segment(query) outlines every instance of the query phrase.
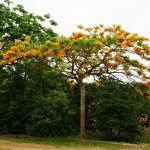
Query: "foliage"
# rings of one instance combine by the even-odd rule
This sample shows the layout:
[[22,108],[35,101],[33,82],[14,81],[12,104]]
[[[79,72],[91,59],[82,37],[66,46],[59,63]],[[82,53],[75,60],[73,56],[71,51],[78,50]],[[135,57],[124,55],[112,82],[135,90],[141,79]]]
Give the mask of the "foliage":
[[[142,128],[138,120],[138,115],[142,108],[141,107],[142,103],[140,99],[143,98],[138,96],[140,95],[135,94],[133,85],[132,87],[128,87],[128,85],[117,84],[115,83],[110,83],[110,84],[107,88],[106,86],[107,92],[103,93],[103,98],[99,103],[97,107],[97,118],[100,131],[104,134],[105,139],[110,140],[117,140],[122,141],[135,142],[139,141],[141,136],[142,136]],[[111,92],[109,92],[110,90],[111,88]]]
[[[80,137],[85,137],[85,90],[84,79],[91,77],[95,79],[95,84],[98,88],[101,84],[97,78],[120,78],[120,80],[133,80],[137,79],[141,81],[140,86],[144,88],[144,90],[138,89],[136,91],[142,95],[146,95],[149,99],[149,93],[146,89],[150,84],[148,74],[149,68],[146,64],[142,63],[141,64],[142,60],[147,61],[149,60],[150,50],[148,43],[149,38],[142,37],[137,34],[136,33],[132,34],[124,30],[118,25],[112,25],[112,27],[106,27],[103,25],[99,25],[92,28],[84,28],[82,25],[77,26],[84,31],[75,33],[68,37],[61,37],[52,40],[48,40],[43,44],[32,45],[32,42],[29,36],[25,37],[25,41],[16,40],[15,45],[10,48],[7,52],[1,51],[2,58],[0,61],[0,65],[10,65],[19,61],[23,61],[25,57],[30,60],[39,61],[47,64],[53,69],[62,75],[70,79],[71,79],[72,84],[74,80],[79,85],[80,89]],[[133,55],[140,59],[133,59]]]
[[41,97],[35,97],[35,102],[33,110],[31,113],[31,116],[29,124],[27,127],[27,131],[29,134],[42,137],[47,136],[60,136],[68,134],[72,134],[74,130],[73,127],[73,123],[75,115],[75,111],[73,109],[69,108],[69,102],[66,96],[66,94],[60,91],[53,90],[45,97],[39,96]]
[[[131,77],[133,76],[141,79],[142,80],[146,80],[147,78],[145,71],[148,70],[147,66],[141,63],[136,60],[131,58],[130,53],[139,56],[143,59],[148,60],[149,58],[150,49],[147,43],[148,39],[144,37],[138,36],[138,34],[132,34],[123,30],[120,26],[114,25],[111,27],[104,27],[102,25],[92,28],[84,29],[90,33],[85,34],[80,32],[78,33],[73,33],[73,35],[69,37],[61,37],[56,40],[52,41],[48,40],[42,45],[31,46],[30,39],[30,37],[26,37],[25,41],[16,40],[15,45],[16,46],[12,46],[9,51],[5,53],[6,52],[1,51],[2,55],[3,64],[14,62],[17,59],[28,57],[34,57],[38,59],[44,59],[44,62],[54,62],[53,67],[56,70],[62,73],[69,78],[74,79],[78,82],[89,76],[93,75],[101,77],[113,76],[115,74],[121,74],[127,77]],[[138,45],[139,41],[143,42],[142,44]],[[55,62],[53,61],[55,57]],[[111,42],[115,40],[115,42]]]
[[7,5],[7,2],[0,2],[0,21],[1,19],[0,26],[0,43],[3,49],[7,49],[9,45],[11,45],[14,41],[16,39],[25,39],[23,38],[27,35],[30,35],[34,41],[34,42],[38,42],[41,43],[41,42],[51,38],[57,36],[57,34],[53,32],[54,31],[50,28],[47,28],[43,26],[42,27],[42,23],[50,22],[48,23],[52,25],[57,25],[57,23],[53,20],[50,19],[50,15],[48,14],[43,17],[41,16],[35,15],[32,13],[27,12],[22,5],[20,5],[14,6],[11,1],[9,5]]
[[[43,96],[43,97],[47,94],[53,89],[62,91],[62,92],[66,90],[65,86],[66,79],[59,76],[57,73],[50,69],[44,64],[39,61],[35,61],[29,59],[19,60],[15,63],[7,65],[1,65],[0,68],[0,113],[0,134],[9,133],[13,133],[17,134],[22,133],[26,133],[26,126],[29,122],[29,118],[31,118],[31,112],[35,104],[35,100],[34,97]],[[48,14],[43,17],[35,15],[26,11],[22,5],[14,6],[9,0],[4,2],[0,2],[0,48],[4,51],[10,53],[9,49],[15,39],[16,44],[20,44],[19,39],[26,39],[25,45],[27,45],[31,35],[32,39],[32,44],[43,43],[43,41],[57,37],[57,34],[53,32],[52,28],[46,28],[41,24],[49,21],[52,25],[56,25],[56,22],[50,19],[50,15]],[[19,49],[17,49],[18,53],[22,51],[22,45]],[[2,57],[2,51],[0,51],[0,60]],[[23,53],[20,54],[23,56]]]
[[[13,133],[17,134],[26,133],[26,127],[28,123],[29,125],[29,120],[31,117],[33,109],[35,109],[35,105],[37,104],[37,99],[36,101],[35,97],[43,97],[41,101],[48,95],[52,94],[52,89],[58,90],[63,93],[67,91],[66,83],[66,79],[60,76],[56,73],[49,69],[46,65],[37,63],[35,64],[32,62],[28,62],[28,61],[23,64],[17,63],[16,63],[13,68],[16,68],[16,70],[13,70],[12,67],[4,70],[1,70],[0,91],[0,132],[1,134],[8,133]],[[73,125],[75,124],[70,124],[70,122],[66,120],[66,124],[68,127]],[[70,119],[68,115],[68,120],[72,120],[73,116]],[[54,94],[59,94],[59,92],[58,92]]]
[[142,102],[142,108],[140,114],[148,114],[146,115],[150,116],[150,103],[149,99],[144,99]]
[[[24,132],[24,121],[26,120],[28,109],[25,108],[25,105],[30,101],[26,101],[26,96],[24,96],[24,90],[23,92],[24,86],[24,84],[21,77],[18,75],[14,76],[9,73],[5,70],[1,70],[0,90],[0,105],[1,109],[0,114],[0,133],[19,133]],[[27,112],[23,111],[26,109]],[[23,116],[25,117],[22,117]]]

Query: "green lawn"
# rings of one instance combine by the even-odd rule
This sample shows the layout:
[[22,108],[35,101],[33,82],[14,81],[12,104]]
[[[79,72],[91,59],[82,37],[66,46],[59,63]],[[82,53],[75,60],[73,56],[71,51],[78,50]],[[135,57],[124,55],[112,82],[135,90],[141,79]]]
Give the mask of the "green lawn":
[[[108,142],[104,141],[88,140],[82,140],[77,137],[67,137],[63,138],[59,137],[43,138],[37,138],[29,136],[21,136],[17,137],[13,135],[9,135],[5,136],[0,136],[0,139],[3,139],[16,142],[23,143],[21,142],[30,143],[34,143],[50,145],[56,146],[61,147],[59,146],[66,147],[83,147],[92,148],[94,147],[114,150],[118,150],[125,149],[130,150],[139,149],[148,150],[150,149],[150,145],[147,140],[146,143],[134,144],[125,143],[121,142]],[[1,150],[6,150],[4,149],[0,149]]]
[[[124,149],[129,150],[149,150],[150,148],[150,129],[148,128],[145,129],[145,134],[143,135],[147,138],[143,138],[141,142],[142,143],[136,144],[127,143],[119,142],[112,142],[97,140],[87,140],[89,139],[83,140],[79,139],[77,136],[65,137],[56,137],[42,138],[38,138],[30,136],[22,135],[18,136],[12,135],[1,135],[0,138],[1,139],[12,141],[20,143],[34,143],[39,144],[52,145],[58,147],[68,147],[69,150],[69,147],[75,147],[80,148],[78,147],[91,148],[100,148],[112,150],[120,150]],[[1,149],[0,147],[0,150],[8,150],[6,149]]]

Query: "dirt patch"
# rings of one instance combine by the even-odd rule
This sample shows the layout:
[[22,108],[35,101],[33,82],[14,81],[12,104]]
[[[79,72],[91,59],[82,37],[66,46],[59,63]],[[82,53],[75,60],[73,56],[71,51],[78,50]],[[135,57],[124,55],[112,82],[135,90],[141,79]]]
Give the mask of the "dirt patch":
[[65,147],[58,147],[41,144],[27,143],[19,143],[6,140],[0,140],[0,150],[78,150],[76,149],[81,150],[103,150],[105,149],[97,148],[81,148]]
[[6,150],[4,149],[13,150],[53,150],[54,149],[55,150],[55,147],[51,146],[49,146],[45,145],[47,146],[39,144],[27,143],[18,143],[5,140],[0,140],[0,148]]

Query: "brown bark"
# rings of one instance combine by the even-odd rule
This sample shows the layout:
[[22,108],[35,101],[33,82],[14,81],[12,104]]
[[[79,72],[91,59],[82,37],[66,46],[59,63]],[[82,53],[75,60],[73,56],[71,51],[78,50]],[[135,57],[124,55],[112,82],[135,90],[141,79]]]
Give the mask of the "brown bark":
[[85,138],[85,85],[83,83],[83,82],[79,84],[80,86],[80,138]]

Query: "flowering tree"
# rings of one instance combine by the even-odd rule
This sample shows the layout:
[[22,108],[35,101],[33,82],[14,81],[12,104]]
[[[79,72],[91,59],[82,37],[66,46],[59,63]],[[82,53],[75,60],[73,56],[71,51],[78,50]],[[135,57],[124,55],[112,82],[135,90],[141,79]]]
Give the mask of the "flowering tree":
[[[57,71],[64,76],[76,81],[80,88],[80,137],[83,138],[85,137],[85,92],[84,79],[93,76],[96,86],[101,86],[97,79],[102,77],[109,78],[107,77],[119,78],[125,82],[125,77],[130,80],[134,80],[138,79],[143,87],[146,87],[150,85],[150,82],[148,82],[148,76],[147,74],[149,69],[145,62],[147,62],[150,58],[150,48],[148,45],[148,39],[137,34],[132,34],[123,30],[120,25],[112,25],[112,27],[107,27],[100,25],[94,27],[84,28],[81,24],[77,27],[83,31],[83,32],[72,33],[72,35],[68,37],[60,37],[56,40],[51,41],[47,41],[42,45],[30,45],[30,37],[26,37],[25,41],[15,40],[16,45],[11,47],[7,52],[1,51],[2,55],[2,59],[0,60],[0,64],[3,65],[8,64],[6,65],[12,64],[16,62],[20,59],[23,60],[23,58],[27,57],[31,60],[40,61],[43,63],[47,63],[50,67]],[[141,92],[138,88],[137,92]]]

